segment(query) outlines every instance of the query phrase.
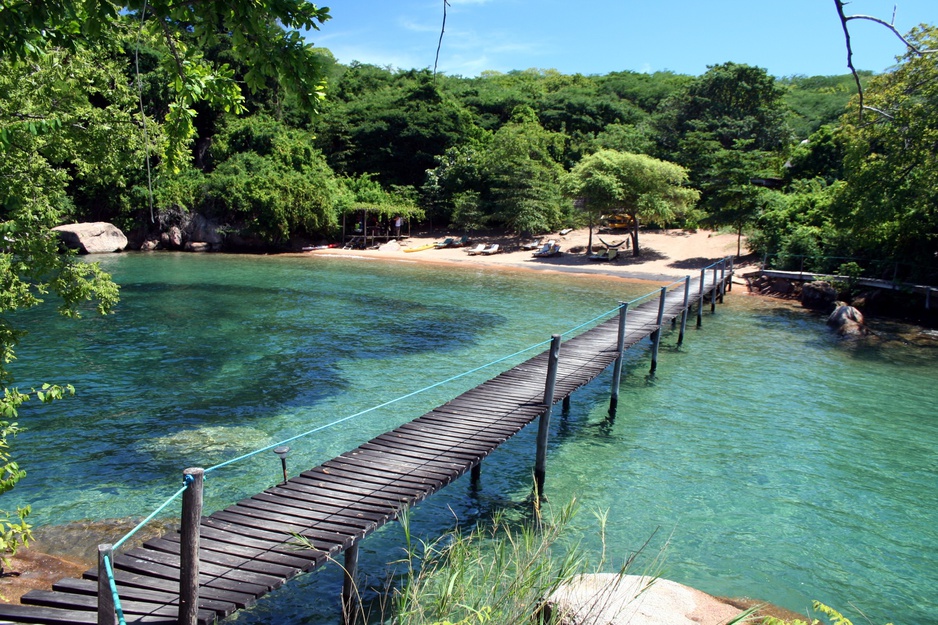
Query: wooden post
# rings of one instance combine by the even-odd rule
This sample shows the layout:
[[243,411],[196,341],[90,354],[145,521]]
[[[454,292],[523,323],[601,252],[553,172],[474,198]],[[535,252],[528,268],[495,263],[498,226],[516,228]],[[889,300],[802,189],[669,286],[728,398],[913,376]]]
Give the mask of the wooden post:
[[678,346],[682,345],[684,338],[689,306],[690,282],[690,277],[689,275],[685,277],[685,287],[680,329],[677,344]]
[[715,264],[713,267],[713,277],[711,295],[711,313],[715,312],[716,305],[717,291],[719,287],[718,280],[718,269]]
[[652,334],[651,338],[653,342],[652,360],[651,363],[650,373],[656,372],[658,354],[661,335],[661,325],[663,320],[663,316],[667,291],[667,287],[662,287],[659,303],[659,309],[657,319],[657,328]]
[[931,292],[932,290],[930,286],[926,288],[925,305],[925,309],[930,311],[931,306],[930,302],[931,296]]
[[706,276],[706,268],[702,269],[701,268],[699,288],[699,299],[697,311],[697,320],[696,324],[698,328],[702,326],[702,313],[704,302],[704,288]]
[[720,268],[719,298],[719,301],[722,305],[724,302],[724,298],[726,283],[726,260],[725,258],[721,261]]
[[184,479],[187,485],[182,498],[180,561],[179,604],[179,616],[178,621],[180,625],[196,625],[199,606],[199,582],[200,524],[203,506],[203,492],[204,468],[189,468],[184,471]]
[[570,410],[571,404],[571,400],[570,395],[568,395],[563,398],[562,403],[562,409],[564,413],[568,413]]
[[358,544],[354,542],[345,552],[344,575],[342,598],[343,625],[353,625],[357,622],[357,618],[359,611],[359,596],[357,590],[355,579],[357,575],[358,553]]
[[734,257],[731,256],[729,259],[730,268],[729,266],[729,279],[727,287],[727,291],[732,291],[733,281],[732,279],[734,275]]
[[609,414],[611,415],[615,414],[617,407],[619,391],[624,354],[624,346],[626,330],[626,324],[629,302],[620,302],[618,326],[617,345],[617,356],[614,364]]
[[557,369],[561,339],[560,334],[554,334],[552,340],[548,363],[547,377],[543,402],[546,408],[539,421],[537,440],[536,459],[534,472],[536,493],[539,498],[543,497],[546,472],[546,457],[550,420],[552,409],[554,392],[556,383]]
[[97,593],[98,597],[97,618],[97,625],[117,625],[118,622],[115,603],[107,573],[107,568],[105,564],[105,557],[110,562],[113,569],[113,550],[111,544],[98,544],[98,568]]
[[476,465],[472,467],[471,472],[471,486],[477,486],[480,480],[481,474],[481,459]]

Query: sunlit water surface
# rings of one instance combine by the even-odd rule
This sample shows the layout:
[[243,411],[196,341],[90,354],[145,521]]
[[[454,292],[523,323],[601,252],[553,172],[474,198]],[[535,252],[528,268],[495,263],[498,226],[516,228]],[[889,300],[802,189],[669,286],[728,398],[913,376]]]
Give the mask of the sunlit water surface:
[[[717,595],[757,597],[802,613],[814,598],[854,614],[854,605],[875,623],[936,624],[938,529],[938,350],[933,340],[909,341],[892,335],[858,346],[829,336],[821,319],[783,305],[734,294],[677,348],[675,332],[666,335],[656,375],[649,378],[647,349],[630,352],[615,420],[607,417],[610,371],[573,396],[570,411],[554,413],[546,490],[555,506],[576,498],[582,507],[571,531],[597,558],[602,546],[595,510],[608,516],[605,543],[611,570],[652,537],[637,568],[664,554],[664,576]],[[548,339],[655,287],[616,279],[325,258],[158,254],[109,256],[100,261],[122,286],[121,304],[107,319],[88,314],[79,322],[57,319],[50,307],[13,318],[30,331],[12,368],[21,388],[54,381],[76,385],[77,397],[49,405],[24,405],[14,451],[29,476],[4,498],[3,507],[30,502],[36,525],[60,525],[80,520],[146,516],[178,488],[186,466],[211,466],[417,390]],[[536,429],[531,426],[486,459],[478,491],[462,478],[414,509],[411,531],[430,539],[461,523],[469,525],[500,509],[521,513],[530,488]],[[291,443],[290,469],[312,467],[430,409],[506,367],[516,358]],[[291,582],[233,620],[239,623],[323,624],[336,622],[341,576],[335,565]],[[278,458],[268,452],[208,474],[206,511],[216,510],[274,484],[280,475]],[[402,530],[394,523],[363,541],[360,566],[367,583],[380,584],[390,562],[402,556]],[[179,514],[175,503],[163,515]]]

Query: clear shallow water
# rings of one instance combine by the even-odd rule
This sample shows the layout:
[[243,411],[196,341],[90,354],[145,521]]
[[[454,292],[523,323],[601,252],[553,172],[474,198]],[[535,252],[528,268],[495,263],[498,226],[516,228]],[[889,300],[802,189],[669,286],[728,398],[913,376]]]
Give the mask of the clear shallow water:
[[[647,377],[647,354],[631,353],[615,421],[606,418],[610,372],[574,395],[569,414],[555,412],[546,484],[552,502],[581,501],[577,530],[592,551],[601,547],[592,510],[608,511],[607,549],[619,562],[656,532],[648,552],[665,548],[665,576],[719,595],[752,596],[801,611],[815,598],[850,612],[855,604],[875,622],[936,623],[938,492],[938,348],[888,340],[865,347],[849,346],[830,337],[819,320],[785,307],[732,294],[714,317],[706,313],[702,331],[691,329],[682,348],[673,347],[677,334],[667,334],[655,378]],[[74,383],[79,396],[53,405],[23,407],[15,450],[30,474],[2,503],[31,502],[37,525],[55,525],[88,518],[144,516],[179,487],[182,468],[214,464],[370,407],[531,345],[653,289],[647,285],[576,277],[328,259],[163,254],[108,256],[102,263],[123,286],[118,313],[103,319],[88,315],[77,324],[38,310],[18,318],[30,331],[13,369],[22,388],[45,381]],[[430,537],[504,507],[517,507],[529,493],[535,433],[532,426],[484,462],[482,486],[475,494],[463,479],[416,508],[414,532]],[[491,369],[291,444],[290,468],[311,467],[435,406],[498,371]],[[235,620],[240,623],[335,623],[340,576],[329,567],[291,583]],[[280,463],[271,453],[210,474],[206,507],[214,510],[276,483]],[[402,532],[393,524],[364,541],[360,570],[378,584],[388,562],[401,556]]]

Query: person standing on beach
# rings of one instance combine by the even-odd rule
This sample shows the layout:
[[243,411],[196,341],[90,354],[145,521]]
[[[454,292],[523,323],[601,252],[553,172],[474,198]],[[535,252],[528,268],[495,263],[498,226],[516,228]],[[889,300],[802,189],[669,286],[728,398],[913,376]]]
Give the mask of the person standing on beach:
[[400,238],[400,232],[402,224],[402,217],[399,215],[394,218],[394,228],[395,238]]

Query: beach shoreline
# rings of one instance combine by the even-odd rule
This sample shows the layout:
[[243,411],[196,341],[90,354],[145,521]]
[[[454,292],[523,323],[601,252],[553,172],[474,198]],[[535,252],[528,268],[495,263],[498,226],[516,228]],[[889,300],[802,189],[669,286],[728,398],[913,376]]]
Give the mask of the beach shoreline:
[[[470,247],[429,248],[411,252],[405,250],[425,247],[449,238],[460,239],[460,233],[442,231],[434,233],[422,232],[368,249],[321,248],[294,254],[300,256],[340,257],[399,262],[426,263],[459,267],[468,266],[510,270],[548,271],[556,273],[611,277],[655,284],[668,284],[696,274],[703,268],[728,257],[734,259],[734,270],[749,270],[755,263],[743,241],[741,260],[735,258],[737,247],[737,235],[704,230],[688,231],[678,229],[642,231],[639,237],[640,255],[636,257],[623,245],[617,258],[611,261],[590,260],[586,251],[589,241],[589,229],[583,228],[562,234],[556,233],[539,237],[543,243],[552,240],[561,246],[561,255],[544,258],[535,257],[532,251],[519,249],[523,240],[513,237],[493,235],[471,238],[470,245],[499,243],[500,251],[491,255],[469,254]],[[614,245],[628,237],[627,233],[599,233],[593,232],[593,251],[605,249],[600,237]]]

